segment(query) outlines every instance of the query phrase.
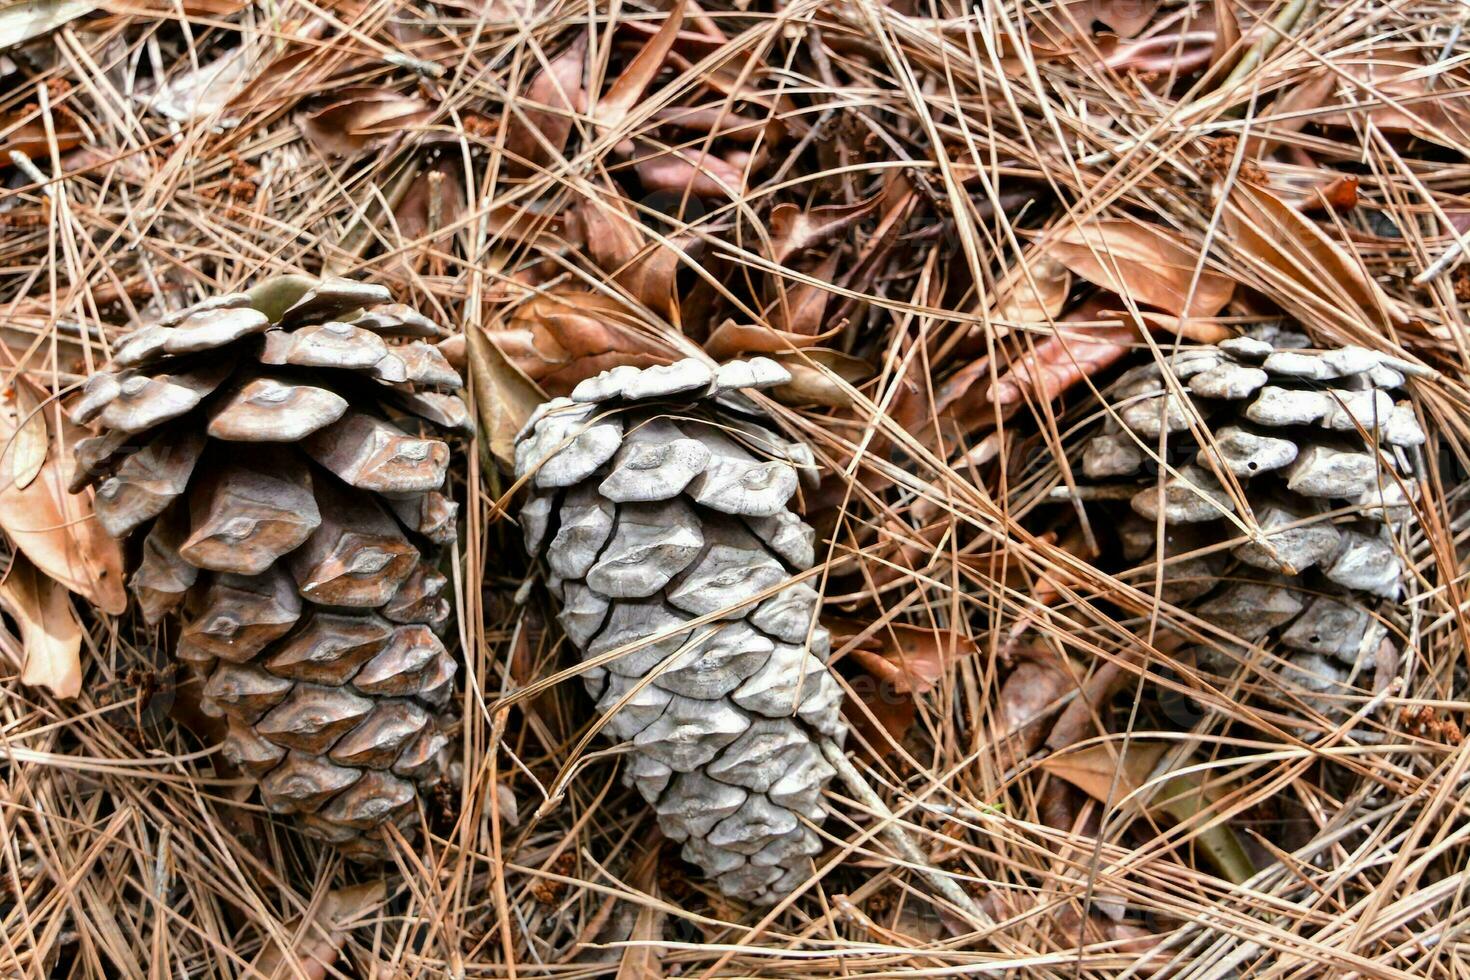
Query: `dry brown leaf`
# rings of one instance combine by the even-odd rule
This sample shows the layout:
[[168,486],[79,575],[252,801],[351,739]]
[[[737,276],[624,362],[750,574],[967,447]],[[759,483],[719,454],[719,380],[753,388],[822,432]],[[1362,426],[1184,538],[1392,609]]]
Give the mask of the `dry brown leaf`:
[[297,924],[291,948],[285,949],[273,942],[266,945],[253,967],[259,974],[272,980],[321,980],[336,973],[331,971],[349,934],[358,922],[383,907],[387,894],[386,882],[379,880],[327,892],[318,903],[310,922]]
[[[1220,794],[1197,773],[1154,781],[1148,792],[1140,795],[1171,746],[1170,742],[1130,739],[1120,757],[1120,743],[1099,744],[1050,756],[1040,764],[1048,772],[1071,783],[1103,804],[1116,807],[1126,799],[1129,808],[1163,812],[1178,822],[1191,821],[1208,811]],[[1199,828],[1193,843],[1200,853],[1232,882],[1239,883],[1251,877],[1255,869],[1229,824],[1217,823]]]
[[869,380],[874,374],[872,366],[866,361],[838,351],[825,348],[808,348],[799,353],[777,354],[776,358],[792,375],[791,382],[770,389],[771,396],[787,405],[834,407],[848,407],[852,402],[850,387],[855,387]]
[[[10,113],[0,114],[0,169],[12,167],[11,152],[20,152],[34,159],[49,159],[50,150],[44,123],[36,113],[34,105],[26,105]],[[69,113],[53,111],[53,122],[58,151],[64,153],[81,145],[81,133]]]
[[[1321,307],[1344,308],[1344,298],[1359,306],[1371,326],[1381,325],[1385,318],[1399,324],[1407,321],[1402,309],[1344,248],[1329,238],[1317,225],[1266,188],[1238,179],[1231,187],[1223,214],[1223,224],[1236,249],[1262,262],[1320,300]],[[1320,318],[1320,309],[1309,306],[1301,310],[1302,318],[1310,322]],[[1284,304],[1297,305],[1287,291],[1273,291],[1273,298]]]
[[1072,283],[1071,274],[1066,266],[1052,257],[1042,254],[1033,254],[1028,258],[1023,258],[1009,273],[1006,278],[997,288],[997,297],[991,309],[991,316],[1008,324],[1050,323],[1060,316]]
[[[1368,119],[1382,131],[1407,133],[1457,150],[1470,142],[1470,75],[1461,66],[1427,65],[1423,51],[1414,47],[1378,47],[1360,58],[1344,59],[1330,71],[1324,67],[1300,84],[1311,87],[1324,74],[1332,80],[1323,93],[1351,89],[1350,93],[1318,103],[1317,107],[1340,106],[1340,111],[1314,114],[1310,121],[1325,126],[1343,126],[1360,130]],[[1342,73],[1361,83],[1363,87],[1349,86],[1342,80]],[[1389,105],[1383,100],[1391,99],[1400,105]]]
[[0,583],[0,604],[19,627],[21,681],[27,685],[46,689],[58,698],[69,699],[79,695],[82,676],[80,657],[83,631],[65,588],[38,571],[23,554],[16,554],[8,572]]
[[35,480],[48,456],[49,436],[40,401],[28,384],[17,384],[4,393],[13,403],[15,428],[13,434],[0,450],[0,483],[7,482],[18,490],[23,490]]
[[783,294],[765,311],[772,326],[779,330],[791,333],[813,335],[819,333],[824,325],[827,306],[833,294],[826,284],[833,282],[841,252],[835,249],[813,268],[806,271],[815,283],[800,282],[788,286],[784,280],[773,278],[774,288]]
[[674,289],[677,274],[687,256],[692,259],[701,246],[693,236],[674,236],[668,245],[647,235],[626,199],[613,188],[604,194],[590,197],[578,209],[578,216],[589,250],[598,266],[635,299],[662,315],[671,316],[677,306]]
[[779,204],[772,208],[768,223],[774,262],[785,264],[789,258],[803,250],[830,241],[874,211],[886,198],[881,192],[851,205],[831,205],[807,209],[788,203]]
[[728,197],[741,194],[745,183],[745,169],[713,153],[702,153],[696,149],[655,153],[633,160],[634,169],[646,191],[688,192],[696,197]]
[[1110,327],[1083,332],[1076,329],[1048,338],[1035,346],[1034,353],[1028,353],[1014,361],[998,379],[992,393],[995,402],[1002,407],[1020,403],[1029,390],[1039,402],[1049,402],[1083,378],[1105,369],[1128,353],[1137,336],[1133,327]]
[[536,75],[526,90],[522,117],[510,112],[506,118],[505,149],[514,166],[523,170],[546,164],[564,151],[573,127],[572,114],[586,111],[586,95],[583,82],[586,52],[586,34],[578,34],[571,44]]
[[469,365],[470,381],[479,422],[479,436],[494,458],[508,470],[513,469],[515,437],[536,407],[545,401],[545,395],[515,367],[480,328],[472,326],[466,329],[466,355]]
[[[63,417],[57,400],[48,400],[43,409],[52,443],[34,480],[22,488],[7,478],[0,486],[0,529],[7,533],[18,550],[24,553],[43,573],[109,614],[120,615],[128,606],[123,580],[123,560],[119,544],[103,532],[93,515],[91,489],[73,496],[68,489],[73,464],[70,448],[86,434]],[[8,443],[15,436],[17,421],[13,404],[0,404],[0,444]],[[29,386],[38,402],[46,394],[23,379],[17,379],[17,386]]]
[[736,357],[785,352],[793,350],[810,348],[833,336],[841,327],[836,327],[822,334],[809,335],[786,332],[762,325],[736,323],[732,320],[727,320],[714,329],[704,344],[705,351],[713,358],[720,361]]
[[832,632],[834,647],[845,647],[860,635],[864,638],[846,654],[870,674],[902,694],[921,694],[933,690],[953,664],[978,654],[978,647],[972,638],[960,632],[902,623],[888,623],[877,627],[857,619],[823,619]]
[[389,90],[358,87],[334,93],[335,101],[324,108],[304,114],[299,120],[299,126],[306,139],[325,154],[336,156],[351,156],[368,149],[385,145],[406,131],[422,124],[434,115],[435,108],[421,98]]
[[521,372],[551,396],[567,395],[577,383],[600,372],[621,365],[644,367],[669,363],[675,359],[664,346],[646,332],[625,324],[629,314],[613,299],[602,294],[581,291],[544,293],[517,307],[506,322],[495,331],[493,341]]
[[680,31],[685,15],[686,0],[676,0],[660,28],[647,42],[622,72],[618,74],[613,84],[597,103],[592,115],[598,124],[609,129],[618,129],[631,109],[642,99],[647,88],[661,70]]
[[1040,746],[1051,724],[1052,712],[1059,699],[1076,688],[1076,682],[1064,661],[1054,655],[1038,652],[1038,655],[1020,660],[1001,686],[997,707],[997,735],[995,741],[1008,769],[1027,757]]
[[1174,231],[1118,218],[1059,227],[1040,244],[1044,252],[1085,279],[1112,292],[1128,296],[1141,305],[1152,306],[1177,316],[1207,317],[1216,315],[1228,302],[1234,290],[1233,280],[1207,269],[1201,271],[1191,297],[1190,287],[1199,261],[1199,250]]

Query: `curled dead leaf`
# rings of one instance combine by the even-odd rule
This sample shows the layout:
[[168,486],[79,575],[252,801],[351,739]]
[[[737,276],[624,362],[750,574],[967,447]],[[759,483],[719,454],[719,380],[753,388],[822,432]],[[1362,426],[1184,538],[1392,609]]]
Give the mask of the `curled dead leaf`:
[[705,341],[704,348],[711,357],[719,361],[756,354],[773,354],[811,348],[835,335],[840,326],[819,334],[810,335],[793,333],[762,325],[737,323],[732,320],[726,320],[717,327]]
[[1209,784],[1199,772],[1172,776],[1157,771],[1172,743],[1130,738],[1124,751],[1122,743],[1105,743],[1056,754],[1040,763],[1047,772],[1067,781],[1105,805],[1161,812],[1177,822],[1196,822],[1201,825],[1194,833],[1194,844],[1200,854],[1232,882],[1241,883],[1253,875],[1255,869],[1229,824],[1210,821],[1209,815],[1216,800],[1222,795],[1218,786]]
[[516,308],[507,321],[494,328],[493,341],[523,374],[552,396],[567,395],[577,383],[604,370],[623,365],[645,367],[670,363],[676,357],[646,330],[640,329],[624,307],[604,294],[581,291],[543,293]]
[[825,348],[808,348],[798,353],[778,354],[776,358],[792,375],[791,382],[770,389],[770,393],[776,400],[789,405],[831,407],[849,407],[852,403],[851,389],[870,379],[874,373],[872,366],[866,361],[841,352]]
[[886,196],[882,192],[850,205],[831,205],[806,209],[790,203],[777,204],[772,210],[768,220],[768,225],[774,260],[780,264],[785,264],[789,258],[805,249],[831,241],[878,208]]
[[310,919],[297,924],[288,949],[273,941],[266,944],[254,966],[259,975],[276,980],[320,980],[338,973],[332,969],[350,932],[371,914],[382,908],[387,896],[386,882],[381,880],[329,891],[317,901]]
[[[1346,314],[1374,333],[1387,323],[1403,324],[1408,320],[1401,305],[1387,295],[1381,286],[1366,273],[1363,266],[1341,245],[1329,238],[1315,223],[1266,188],[1242,179],[1231,184],[1223,213],[1223,225],[1237,251],[1257,264],[1259,272],[1276,288],[1269,290],[1270,297],[1308,323],[1321,320],[1324,315]],[[1351,317],[1354,307],[1361,315]]]
[[527,88],[520,114],[511,112],[507,114],[504,147],[515,167],[524,170],[546,164],[564,151],[573,127],[573,114],[586,111],[586,95],[583,82],[586,53],[586,34],[578,34],[571,44],[536,75]]
[[19,630],[19,650],[12,650],[8,641],[0,644],[21,669],[21,681],[28,686],[44,688],[60,699],[75,698],[80,692],[82,675],[80,658],[83,630],[65,588],[37,570],[23,554],[16,554],[0,585],[0,606],[15,622]]
[[848,619],[824,620],[832,632],[834,646],[840,649],[857,641],[847,655],[880,681],[884,681],[902,694],[923,694],[933,689],[957,661],[978,655],[978,648],[973,638],[957,631],[902,623],[870,624]]
[[1040,246],[1046,254],[1081,277],[1112,292],[1131,297],[1139,304],[1154,307],[1177,316],[1212,317],[1226,305],[1235,289],[1232,279],[1204,268],[1195,280],[1200,250],[1171,229],[1116,218],[1062,226],[1046,237]]
[[[50,445],[34,479],[22,488],[7,477],[0,485],[0,527],[41,572],[109,614],[120,615],[128,606],[123,579],[123,560],[119,543],[104,533],[93,514],[91,489],[75,495],[68,491],[73,463],[70,447],[87,434],[65,418],[56,399],[45,400],[45,393],[21,377],[16,386],[28,386],[45,418]],[[12,402],[8,412],[0,409],[0,446],[13,442],[19,422]]]
[[994,386],[991,397],[1002,407],[1020,403],[1029,391],[1039,402],[1049,402],[1083,378],[1102,370],[1121,359],[1131,348],[1137,336],[1133,327],[1109,327],[1095,330],[1063,330],[1035,345],[1034,350],[1013,361]]
[[470,382],[479,423],[479,435],[494,458],[508,470],[514,468],[514,438],[529,418],[533,410],[545,400],[545,395],[514,366],[479,327],[471,326],[466,329],[466,355],[469,366]]
[[16,384],[6,393],[13,415],[13,434],[0,450],[0,483],[7,482],[18,490],[23,490],[32,483],[40,471],[48,456],[49,438],[45,417],[39,400],[29,384]]
[[352,156],[365,150],[383,146],[406,131],[424,123],[434,115],[435,108],[418,96],[401,94],[392,90],[357,87],[333,93],[334,101],[325,107],[305,114],[297,121],[302,133],[321,152],[335,156]]

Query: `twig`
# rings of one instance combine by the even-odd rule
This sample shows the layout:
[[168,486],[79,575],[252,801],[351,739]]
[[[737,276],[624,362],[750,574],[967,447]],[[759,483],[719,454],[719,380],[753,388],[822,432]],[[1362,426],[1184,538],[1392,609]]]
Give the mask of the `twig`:
[[851,793],[882,822],[880,831],[904,860],[912,865],[944,899],[963,912],[981,927],[993,927],[995,923],[954,880],[933,866],[919,847],[904,830],[898,819],[869,785],[862,775],[849,760],[843,750],[830,740],[822,740],[822,752]]

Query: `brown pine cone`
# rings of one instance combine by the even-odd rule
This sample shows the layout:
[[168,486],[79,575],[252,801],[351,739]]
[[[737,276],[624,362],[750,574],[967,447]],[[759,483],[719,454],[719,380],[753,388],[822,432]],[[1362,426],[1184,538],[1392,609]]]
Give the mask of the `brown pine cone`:
[[101,434],[78,443],[75,489],[96,481],[96,516],[110,535],[137,541],[136,568],[128,584],[146,621],[180,620],[176,655],[203,675],[203,706],[228,719],[227,759],[259,779],[262,798],[272,811],[299,815],[304,830],[364,859],[384,852],[380,829],[391,820],[411,835],[422,790],[445,770],[455,663],[436,634],[451,618],[437,551],[455,538],[457,506],[446,494],[450,448],[437,431],[472,432],[456,373],[430,342],[445,331],[411,309],[390,303],[386,288],[346,280],[272,279],[247,292],[219,296],[135,330],[120,342],[108,372],[90,377],[72,411],[78,423],[98,422]]

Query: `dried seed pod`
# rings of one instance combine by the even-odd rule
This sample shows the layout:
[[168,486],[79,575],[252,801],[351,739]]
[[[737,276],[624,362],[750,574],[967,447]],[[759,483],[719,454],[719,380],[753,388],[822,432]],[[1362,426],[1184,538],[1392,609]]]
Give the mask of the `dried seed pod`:
[[830,640],[815,618],[819,604],[815,590],[790,579],[814,563],[813,531],[789,508],[806,455],[760,422],[734,414],[722,397],[737,389],[783,383],[790,378],[778,364],[760,359],[724,365],[717,373],[695,360],[649,369],[620,366],[581,383],[570,396],[539,408],[517,440],[517,470],[535,489],[520,515],[527,547],[544,558],[563,603],[558,618],[567,635],[589,658],[617,657],[583,674],[610,736],[632,744],[624,777],[655,808],[663,831],[728,894],[760,902],[776,901],[803,880],[821,843],[809,825],[824,818],[819,793],[833,774],[817,743],[844,738],[839,687],[824,667]]
[[[1146,520],[1122,524],[1127,557],[1153,561],[1155,524],[1161,517],[1169,536],[1164,557],[1177,553],[1173,537],[1186,528],[1191,536],[1183,551],[1210,554],[1213,568],[1187,557],[1166,566],[1164,600],[1184,605],[1243,644],[1279,644],[1277,684],[1303,690],[1302,701],[1322,712],[1341,711],[1345,703],[1325,696],[1350,693],[1344,681],[1361,673],[1388,632],[1383,625],[1407,578],[1397,543],[1402,522],[1410,517],[1404,490],[1414,484],[1401,448],[1421,445],[1425,438],[1411,404],[1395,393],[1406,381],[1399,362],[1359,347],[1318,351],[1279,349],[1266,339],[1243,337],[1191,352],[1179,371],[1179,354],[1165,366],[1183,380],[1192,404],[1171,404],[1163,425],[1161,366],[1149,363],[1124,375],[1108,395],[1121,425],[1088,437],[1082,452],[1083,471],[1090,479],[1141,478],[1158,452],[1160,431],[1170,429],[1168,458],[1193,460],[1161,467],[1131,495],[1131,509]],[[1198,416],[1210,434],[1196,446],[1193,435],[1171,423]]]
[[453,390],[461,381],[437,349],[411,338],[439,336],[444,331],[404,306],[388,305],[385,288],[349,281],[280,277],[244,293],[215,298],[137,330],[121,342],[113,367],[89,380],[73,406],[74,419],[101,423],[102,433],[79,443],[75,490],[98,478],[97,517],[111,534],[141,536],[141,561],[128,583],[149,623],[181,615],[177,655],[200,671],[204,707],[229,718],[224,757],[255,778],[271,811],[303,815],[303,829],[362,859],[382,852],[380,828],[416,810],[419,789],[444,773],[455,662],[433,631],[448,623],[447,579],[435,567],[438,548],[454,540],[457,505],[445,495],[449,446],[418,420],[452,431],[466,431],[470,415]]

